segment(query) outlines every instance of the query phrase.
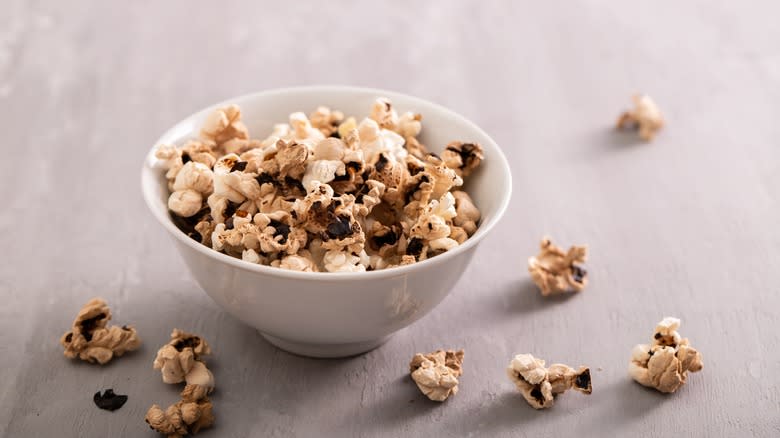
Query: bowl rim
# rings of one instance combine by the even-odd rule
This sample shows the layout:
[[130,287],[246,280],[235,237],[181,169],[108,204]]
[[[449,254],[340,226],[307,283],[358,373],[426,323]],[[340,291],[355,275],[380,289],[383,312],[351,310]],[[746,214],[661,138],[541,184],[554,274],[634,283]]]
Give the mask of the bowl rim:
[[[444,263],[476,246],[492,229],[500,220],[507,210],[512,194],[512,175],[507,159],[498,144],[476,124],[463,116],[439,104],[417,97],[393,91],[375,88],[339,85],[310,85],[304,86],[277,88],[236,96],[208,106],[193,113],[176,122],[157,139],[145,156],[141,172],[141,187],[145,203],[152,214],[176,240],[206,256],[239,269],[265,275],[290,279],[320,281],[358,281],[403,276]],[[167,209],[162,213],[152,205],[158,201],[150,189],[153,185],[154,173],[162,170],[152,168],[155,148],[183,123],[215,108],[229,104],[273,95],[306,92],[325,92],[361,93],[387,97],[392,100],[396,97],[414,104],[432,107],[454,121],[480,133],[490,142],[491,149],[496,153],[489,158],[499,164],[508,180],[498,207],[490,220],[480,225],[476,233],[456,248],[422,261],[407,265],[372,271],[346,272],[301,272],[248,262],[217,251],[192,239],[175,226],[167,213]]]

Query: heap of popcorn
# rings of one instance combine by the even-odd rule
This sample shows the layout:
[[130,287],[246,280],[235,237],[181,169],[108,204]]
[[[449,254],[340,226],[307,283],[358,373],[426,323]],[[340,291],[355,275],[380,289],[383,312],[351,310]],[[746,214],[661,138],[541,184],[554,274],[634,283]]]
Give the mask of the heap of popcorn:
[[290,114],[288,123],[277,124],[266,139],[253,139],[241,119],[241,109],[235,105],[218,108],[206,119],[197,139],[191,139],[181,147],[161,143],[154,152],[159,166],[165,169],[170,193],[168,207],[177,226],[191,237],[216,250],[249,262],[305,272],[370,271],[414,263],[453,249],[468,239],[477,229],[481,214],[467,193],[458,189],[483,160],[483,150],[478,143],[450,142],[440,155],[430,153],[418,139],[422,126],[421,115],[409,112],[398,115],[388,98],[378,98],[372,105],[369,116],[360,121],[325,107],[319,107],[308,116],[300,112]]

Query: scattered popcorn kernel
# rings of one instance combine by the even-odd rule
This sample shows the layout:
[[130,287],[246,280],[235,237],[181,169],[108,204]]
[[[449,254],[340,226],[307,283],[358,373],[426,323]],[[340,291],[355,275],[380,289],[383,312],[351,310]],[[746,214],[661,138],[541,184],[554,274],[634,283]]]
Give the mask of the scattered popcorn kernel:
[[657,133],[664,125],[664,118],[654,101],[647,95],[638,94],[631,97],[635,105],[635,109],[624,112],[619,118],[617,122],[617,129],[624,129],[628,128],[637,129],[639,134],[640,138],[646,141],[652,141]]
[[455,170],[459,176],[465,177],[471,174],[480,164],[484,157],[482,147],[477,143],[463,143],[458,141],[449,143],[440,156],[447,166]]
[[463,350],[438,350],[429,354],[415,354],[410,363],[411,376],[423,394],[433,401],[444,401],[451,395],[457,394],[458,388],[458,378],[462,373],[462,365],[464,354]]
[[134,327],[130,326],[107,326],[108,321],[113,317],[105,301],[99,298],[94,298],[83,306],[73,323],[71,331],[64,334],[60,340],[61,345],[65,348],[64,355],[69,358],[77,358],[92,363],[107,364],[112,358],[121,356],[126,352],[135,350],[140,347],[141,342]]
[[166,171],[169,191],[168,207],[173,223],[192,238],[220,252],[248,262],[304,272],[357,272],[412,264],[456,248],[477,230],[481,214],[466,192],[457,189],[483,158],[482,149],[476,143],[450,142],[441,158],[429,152],[417,138],[422,129],[422,115],[409,111],[399,113],[387,98],[377,98],[367,116],[359,120],[324,106],[317,107],[308,117],[302,112],[291,113],[286,123],[276,123],[267,137],[252,138],[243,122],[240,107],[231,104],[214,110],[205,120],[198,138],[186,140],[180,149],[171,145],[159,145],[155,153],[158,166]]
[[553,407],[555,395],[565,392],[569,388],[588,394],[592,392],[591,380],[589,368],[581,367],[576,371],[568,366],[560,364],[554,364],[545,369],[545,361],[534,357],[530,354],[518,354],[513,359],[507,369],[507,373],[527,402],[535,409],[541,409]]
[[629,374],[636,381],[645,386],[654,388],[661,392],[668,393],[673,393],[686,382],[688,371],[695,372],[699,371],[703,368],[702,355],[689,344],[688,338],[683,338],[675,331],[679,328],[680,320],[672,317],[666,317],[657,325],[650,344],[639,344],[634,347],[629,368]]
[[181,394],[181,400],[164,410],[156,404],[151,406],[145,416],[146,423],[154,430],[170,438],[177,438],[186,436],[190,434],[196,434],[201,430],[212,426],[215,421],[212,404],[202,389],[196,385],[187,385]]
[[539,255],[528,258],[528,269],[532,279],[539,288],[543,296],[568,292],[579,292],[588,284],[587,270],[578,265],[585,262],[587,257],[587,246],[572,246],[567,253],[553,244],[549,237],[544,237],[541,242]]
[[188,384],[196,384],[210,389],[214,387],[214,379],[212,373],[207,369],[203,360],[203,356],[208,355],[212,352],[207,342],[198,336],[174,328],[169,342],[159,349],[153,364],[153,368],[161,370],[163,382],[170,384],[184,382]]

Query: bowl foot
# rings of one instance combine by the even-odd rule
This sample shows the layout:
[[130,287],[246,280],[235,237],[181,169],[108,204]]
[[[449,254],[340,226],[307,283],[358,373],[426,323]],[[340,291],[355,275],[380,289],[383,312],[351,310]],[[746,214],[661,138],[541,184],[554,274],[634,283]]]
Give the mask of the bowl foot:
[[307,343],[287,340],[279,338],[260,332],[261,335],[271,344],[281,349],[294,354],[302,356],[318,358],[338,358],[358,355],[372,350],[384,344],[392,335],[377,339],[366,341],[350,343],[328,344]]

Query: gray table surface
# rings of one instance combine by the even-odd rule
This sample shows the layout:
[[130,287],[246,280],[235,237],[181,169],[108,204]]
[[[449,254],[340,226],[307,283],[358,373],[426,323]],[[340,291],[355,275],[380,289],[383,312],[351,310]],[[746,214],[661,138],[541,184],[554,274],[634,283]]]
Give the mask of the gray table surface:
[[[191,2],[36,2],[5,0],[0,8],[0,120],[3,157],[0,161],[0,249],[0,434],[9,437],[153,437],[142,418],[150,403],[174,403],[179,387],[164,385],[150,362],[174,326],[196,331],[213,343],[217,426],[202,437],[287,436],[555,436],[564,434],[638,436],[778,436],[780,432],[780,324],[780,204],[780,32],[778,3],[688,2],[386,2],[242,2],[196,6]],[[314,360],[281,352],[217,307],[196,285],[163,231],[147,211],[138,189],[141,159],[162,131],[196,109],[231,96],[275,87],[333,82],[393,89],[442,103],[481,125],[504,148],[514,175],[514,197],[504,220],[484,242],[463,278],[438,308],[373,352],[347,360]],[[631,346],[647,339],[656,322],[668,314],[683,318],[682,331],[703,354],[706,367],[676,394],[665,396],[634,384],[625,373]],[[135,323],[145,343],[142,349],[102,368],[64,359],[58,340],[82,304],[93,295],[108,298],[118,324]],[[566,393],[550,411],[538,412],[526,405],[504,373],[510,357],[528,351],[548,360],[593,367],[594,394]],[[589,243],[592,284],[581,294],[563,299],[542,300],[529,281],[524,263],[546,232],[562,244]],[[407,376],[407,362],[414,353],[443,347],[466,348],[465,370],[458,394],[442,405],[426,401]],[[653,144],[642,144],[610,127],[635,90],[651,93],[665,112],[669,125]],[[100,411],[91,402],[93,392],[109,386],[131,398],[119,412]]]

